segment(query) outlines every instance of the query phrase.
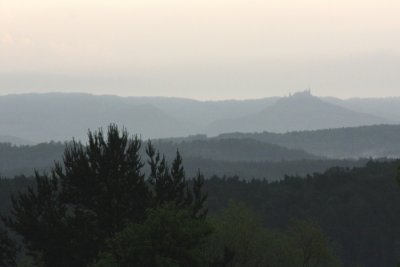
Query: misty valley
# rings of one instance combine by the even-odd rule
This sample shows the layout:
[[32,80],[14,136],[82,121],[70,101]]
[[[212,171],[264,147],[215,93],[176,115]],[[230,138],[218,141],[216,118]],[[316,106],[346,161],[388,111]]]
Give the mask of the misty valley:
[[307,266],[396,266],[400,261],[400,187],[399,183],[400,127],[395,117],[400,118],[400,98],[343,100],[317,97],[306,91],[283,97],[236,101],[201,101],[173,98],[98,96],[87,94],[27,94],[0,96],[0,119],[0,215],[0,266],[80,266],[84,267],[153,266],[272,266],[276,267]]
[[0,0],[0,267],[400,267],[400,0],[233,0]]

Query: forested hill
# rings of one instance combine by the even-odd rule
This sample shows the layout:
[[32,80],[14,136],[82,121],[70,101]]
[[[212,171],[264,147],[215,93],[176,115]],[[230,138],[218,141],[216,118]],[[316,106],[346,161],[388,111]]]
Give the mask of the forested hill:
[[214,134],[234,132],[254,132],[259,131],[282,132],[302,130],[310,130],[345,127],[371,125],[386,123],[391,121],[371,114],[358,112],[341,106],[324,101],[307,91],[298,93],[288,97],[281,98],[274,104],[257,113],[252,114],[232,119],[219,120],[211,124],[207,130],[207,132]]
[[50,143],[45,143],[29,146],[30,145],[18,146],[14,146],[8,143],[0,143],[0,176],[12,177],[14,176],[23,174],[28,175],[32,175],[35,169],[39,171],[49,171],[54,162],[61,160],[65,148],[65,144],[52,142]]
[[[207,178],[214,175],[239,175],[247,179],[255,178],[273,180],[281,179],[285,175],[296,174],[303,175],[316,172],[321,172],[333,166],[362,166],[366,160],[329,160],[318,157],[300,150],[293,150],[248,139],[239,140],[206,140],[202,141],[194,140],[190,142],[186,141],[179,144],[169,141],[154,141],[155,146],[170,159],[174,157],[178,148],[181,153],[188,173],[192,177],[200,168]],[[66,144],[53,142],[30,146],[13,146],[9,144],[0,144],[0,175],[7,177],[23,174],[32,175],[34,170],[43,171],[49,171],[55,161],[60,161]],[[146,160],[145,149],[145,144],[143,144],[141,152],[142,158]]]
[[277,145],[259,141],[252,139],[245,139],[210,139],[185,141],[178,143],[160,140],[158,141],[154,141],[154,143],[159,150],[168,157],[172,158],[178,149],[185,157],[194,157],[199,158],[232,162],[242,161],[243,162],[254,162],[267,161],[271,162],[299,160],[306,159],[321,159],[321,158],[299,149],[290,149]]
[[217,137],[219,139],[245,138],[278,145],[294,149],[301,149],[317,155],[333,158],[349,158],[372,157],[376,158],[385,157],[389,157],[396,158],[400,157],[400,125],[377,125],[375,126],[368,126],[308,131],[299,131],[280,134],[267,132],[253,133],[238,133],[224,134]]

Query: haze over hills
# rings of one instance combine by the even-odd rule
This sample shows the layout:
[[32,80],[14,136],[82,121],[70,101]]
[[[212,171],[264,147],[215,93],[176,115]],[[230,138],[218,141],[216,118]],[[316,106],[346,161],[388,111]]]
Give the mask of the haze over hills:
[[259,99],[239,100],[207,101],[199,101],[190,99],[180,98],[152,97],[128,97],[124,99],[129,103],[136,104],[150,104],[159,108],[171,116],[181,120],[197,124],[200,131],[204,131],[204,127],[217,120],[224,119],[235,118],[256,113],[265,108],[274,104],[280,97],[272,97]]
[[325,101],[330,102],[343,107],[359,112],[368,113],[394,121],[399,122],[400,120],[400,97],[376,98],[352,98],[344,100],[332,97],[327,97],[322,99]]
[[87,133],[87,129],[96,129],[107,126],[110,122],[125,126],[132,133],[136,133],[148,138],[182,135],[186,135],[192,133],[186,129],[194,129],[191,124],[182,122],[177,119],[170,116],[156,107],[148,104],[133,105],[125,102],[122,98],[113,96],[96,96],[85,94],[35,94],[13,95],[0,97],[0,124],[1,134],[17,136],[38,142],[44,142],[52,140],[59,141],[69,140],[73,138],[80,139],[85,139]]
[[34,142],[30,140],[25,139],[14,136],[6,135],[0,135],[0,143],[9,143],[15,145],[30,145],[34,144]]
[[[283,133],[271,133],[267,132],[255,133],[234,133],[224,134],[211,138],[204,135],[198,135],[185,138],[172,138],[152,140],[156,148],[170,160],[174,157],[177,150],[182,154],[188,173],[193,175],[199,167],[207,177],[215,174],[222,175],[239,175],[246,178],[267,178],[272,180],[281,178],[286,174],[304,174],[322,171],[334,166],[360,166],[365,163],[367,158],[400,158],[400,125],[376,125],[368,126]],[[55,160],[60,160],[64,147],[64,143],[45,143],[32,146],[13,146],[9,144],[0,144],[0,175],[11,176],[21,174],[31,174],[35,168],[39,170],[48,170]],[[141,153],[142,157],[146,159],[144,143]]]
[[220,139],[210,138],[212,139],[185,141],[178,143],[160,140],[154,142],[155,146],[164,154],[171,159],[175,156],[176,151],[179,150],[181,154],[186,157],[231,162],[260,162],[264,161],[273,162],[285,161],[304,160],[314,160],[322,158],[298,149],[290,149],[277,145],[251,139],[244,138],[239,140],[235,138],[231,139]]
[[[167,140],[153,140],[154,145],[170,162],[175,156],[178,148],[182,155],[186,172],[190,177],[195,176],[199,169],[208,179],[214,175],[227,176],[239,175],[245,179],[255,178],[273,180],[281,179],[286,175],[304,175],[316,172],[322,172],[333,166],[351,167],[362,166],[366,163],[366,159],[356,160],[342,160],[321,158],[300,150],[289,149],[276,145],[268,144],[264,142],[248,139],[209,139],[205,140],[195,140],[178,143]],[[0,144],[0,177],[13,177],[19,175],[32,175],[35,170],[49,172],[54,162],[62,159],[65,144],[52,142],[29,146],[13,146],[9,144]],[[147,159],[145,152],[145,143],[140,153],[143,160]]]
[[[100,96],[87,94],[65,93],[29,94],[0,96],[0,135],[19,137],[21,141],[9,139],[16,144],[27,144],[32,142],[63,141],[73,138],[85,139],[87,129],[95,129],[106,126],[110,123],[116,123],[127,128],[130,133],[138,133],[143,139],[152,138],[182,137],[197,134],[215,135],[232,132],[281,132],[357,126],[379,124],[396,123],[396,110],[390,114],[383,112],[379,101],[371,100],[373,104],[367,105],[361,104],[352,106],[353,100],[342,100],[330,98],[320,98],[313,96],[308,92],[301,92],[288,97],[276,97],[239,101],[235,100],[225,101],[200,101],[178,98],[148,97],[121,97],[109,95]],[[400,118],[400,109],[396,109],[398,113]],[[23,139],[32,141],[24,143]]]
[[237,133],[223,134],[215,138],[218,139],[228,139],[239,138],[252,139],[270,144],[274,144],[293,149],[300,149],[316,155],[332,158],[381,158],[383,157],[396,158],[400,157],[400,125],[374,125],[372,126],[366,126],[345,128],[329,129],[310,131],[299,131],[279,134],[267,132],[253,133]]
[[390,122],[389,120],[370,114],[358,112],[330,103],[324,101],[317,97],[312,96],[310,92],[306,91],[297,93],[292,96],[281,98],[274,104],[257,113],[233,119],[229,119],[217,121],[211,124],[207,131],[213,134],[236,132],[258,132],[263,131],[280,132],[323,129],[344,127],[370,125],[386,123]]

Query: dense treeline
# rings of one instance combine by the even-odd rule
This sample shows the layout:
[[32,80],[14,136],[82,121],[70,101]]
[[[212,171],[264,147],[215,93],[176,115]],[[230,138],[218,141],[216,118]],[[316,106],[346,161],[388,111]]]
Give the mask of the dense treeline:
[[212,212],[221,211],[227,204],[230,199],[241,200],[255,210],[263,219],[264,224],[269,227],[276,228],[286,227],[294,219],[309,219],[317,221],[329,238],[335,245],[336,250],[345,266],[363,266],[367,267],[382,266],[394,266],[400,258],[398,247],[400,240],[400,190],[395,178],[398,162],[369,162],[366,167],[351,169],[333,168],[323,174],[317,174],[305,177],[286,177],[283,181],[270,183],[266,181],[255,180],[246,182],[236,178],[219,178],[215,177],[207,181],[206,187],[209,194],[208,204]]
[[301,160],[293,161],[271,162],[235,162],[215,161],[201,158],[191,159],[185,159],[184,162],[190,175],[197,168],[201,169],[203,174],[208,178],[212,177],[213,175],[222,176],[234,176],[236,175],[246,180],[257,179],[265,179],[269,181],[274,181],[283,179],[285,175],[295,175],[304,176],[308,174],[319,172],[324,172],[328,169],[334,166],[338,166],[346,168],[351,168],[357,166],[364,166],[368,160],[364,159],[360,159],[355,161],[351,160]]
[[239,139],[243,138],[248,139],[253,139],[259,141],[282,146],[294,149],[301,149],[313,154],[333,158],[388,157],[394,157],[398,158],[400,155],[400,125],[375,125],[373,126],[352,127],[344,128],[319,130],[311,131],[295,131],[281,134],[268,132],[252,133],[234,133],[221,135],[217,138],[222,139],[226,138],[230,139],[235,138]]
[[[400,258],[400,252],[397,248],[400,240],[400,190],[396,181],[396,172],[399,162],[369,162],[366,167],[351,169],[334,168],[324,173],[305,177],[289,177],[279,182],[270,182],[259,180],[243,181],[236,177],[228,178],[222,178],[214,177],[206,181],[204,190],[208,192],[207,206],[211,217],[222,212],[228,206],[231,200],[240,201],[249,206],[260,219],[260,224],[269,229],[287,229],[293,220],[309,220],[317,222],[332,244],[337,254],[345,266],[393,266]],[[11,191],[21,190],[34,181],[29,179],[20,178],[9,180],[1,180],[1,198],[4,210],[10,207],[9,202],[3,200],[9,197]]]
[[[305,175],[309,173],[322,172],[333,166],[351,167],[364,165],[367,160],[348,160],[320,159],[303,151],[286,149],[275,145],[266,144],[252,140],[211,140],[205,141],[193,140],[179,143],[168,141],[158,141],[154,142],[161,153],[165,154],[168,160],[172,161],[178,148],[185,157],[184,161],[186,172],[191,176],[195,175],[199,167],[207,178],[213,175],[238,175],[243,178],[248,179],[256,178],[260,179],[277,180],[283,178],[285,174],[294,175]],[[32,146],[15,146],[0,143],[0,175],[4,177],[12,177],[21,175],[32,176],[35,169],[39,171],[50,171],[53,162],[61,160],[65,147],[65,143],[45,143]],[[140,152],[142,158],[146,156],[144,145]]]

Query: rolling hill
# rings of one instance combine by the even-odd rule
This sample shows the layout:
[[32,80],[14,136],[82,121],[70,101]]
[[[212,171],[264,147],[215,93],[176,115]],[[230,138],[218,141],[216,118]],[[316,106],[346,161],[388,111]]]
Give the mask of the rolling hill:
[[162,141],[154,142],[155,146],[164,154],[169,158],[173,158],[177,150],[186,157],[193,158],[199,158],[219,161],[234,162],[261,162],[265,161],[272,162],[302,160],[306,159],[311,160],[321,159],[321,158],[299,149],[290,149],[277,145],[259,141],[252,139],[207,139],[205,140],[199,140],[185,141],[178,143]]
[[27,94],[0,96],[0,135],[9,136],[19,136],[20,141],[3,138],[3,141],[18,144],[24,144],[23,139],[36,143],[51,141],[64,141],[73,138],[85,140],[87,129],[97,129],[113,123],[126,127],[130,133],[139,134],[143,139],[154,138],[182,137],[198,134],[215,135],[232,132],[282,132],[358,126],[366,125],[394,123],[395,113],[391,114],[376,111],[385,103],[365,105],[372,108],[364,108],[361,113],[357,108],[364,104],[352,105],[355,100],[337,100],[312,96],[309,92],[301,92],[292,96],[280,98],[276,97],[238,101],[234,100],[224,101],[201,101],[178,98],[152,97],[121,97],[109,95],[96,95],[72,93]]
[[263,131],[276,132],[282,132],[306,130],[312,130],[332,128],[348,127],[379,124],[389,123],[389,120],[376,116],[351,110],[338,105],[326,102],[317,97],[313,96],[308,91],[297,93],[292,96],[281,98],[276,103],[260,112],[238,118],[221,120],[213,123],[207,128],[206,132],[215,135],[223,133],[236,132],[259,132]]
[[[182,154],[185,170],[189,177],[194,177],[199,169],[208,178],[214,175],[225,176],[239,175],[244,179],[266,179],[272,181],[282,179],[286,175],[304,175],[316,172],[322,172],[334,166],[351,167],[364,165],[367,160],[340,160],[319,158],[303,151],[287,149],[274,145],[270,145],[252,140],[242,139],[244,140],[210,140],[203,142],[183,143],[178,146]],[[29,176],[33,174],[34,170],[49,172],[55,161],[60,161],[64,150],[64,144],[52,142],[29,146],[13,146],[9,144],[0,144],[0,177],[12,177],[23,174]],[[156,148],[166,155],[170,162],[175,155],[177,144],[169,141],[154,141]],[[146,156],[142,150],[142,158],[146,161]],[[258,148],[254,148],[257,144]]]
[[252,139],[270,144],[274,144],[285,147],[295,149],[300,149],[316,155],[334,158],[358,158],[362,157],[366,158],[370,157],[375,158],[387,157],[392,158],[400,158],[400,125],[375,125],[373,126],[367,126],[309,131],[298,131],[280,134],[267,132],[253,133],[246,133],[248,134],[238,133],[224,134],[217,137],[218,138],[226,139],[239,138]]
[[87,129],[97,129],[100,127],[105,127],[111,123],[115,123],[121,126],[125,126],[130,133],[135,133],[147,138],[155,138],[190,134],[193,127],[190,123],[184,122],[170,116],[156,107],[149,104],[137,104],[137,105],[126,103],[123,98],[112,96],[96,96],[85,94],[60,94],[52,93],[50,94],[38,94],[12,95],[0,97],[0,124],[1,134],[19,136],[37,142],[46,142],[51,140],[60,141],[69,140],[73,138],[80,139],[85,139],[87,133]]

